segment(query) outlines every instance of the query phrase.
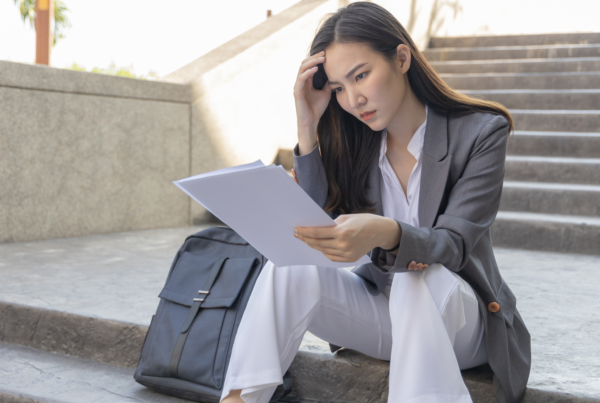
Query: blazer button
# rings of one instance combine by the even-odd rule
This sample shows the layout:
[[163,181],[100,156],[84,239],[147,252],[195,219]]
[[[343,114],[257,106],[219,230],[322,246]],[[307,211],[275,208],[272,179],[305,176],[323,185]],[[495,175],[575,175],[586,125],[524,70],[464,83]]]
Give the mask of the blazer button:
[[488,304],[488,310],[493,313],[499,312],[500,308],[499,304],[495,302],[492,302]]

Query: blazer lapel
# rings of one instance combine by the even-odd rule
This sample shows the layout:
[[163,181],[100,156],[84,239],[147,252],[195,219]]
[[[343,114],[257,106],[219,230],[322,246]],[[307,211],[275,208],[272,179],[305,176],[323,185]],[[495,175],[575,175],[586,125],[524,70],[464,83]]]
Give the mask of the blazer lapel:
[[[448,141],[447,116],[440,114],[429,108],[425,135],[422,153],[422,166],[419,201],[419,224],[423,227],[432,227],[436,217],[445,189],[451,161],[451,155],[444,159],[448,151]],[[379,153],[373,160],[369,175],[369,188],[367,192],[368,199],[375,202],[376,214],[383,215],[383,210],[381,196],[382,175],[379,166]]]
[[419,201],[419,225],[422,227],[433,227],[442,198],[445,190],[450,167],[451,155],[444,159],[448,152],[448,123],[447,115],[440,114],[430,108],[424,139],[422,154],[422,166]]

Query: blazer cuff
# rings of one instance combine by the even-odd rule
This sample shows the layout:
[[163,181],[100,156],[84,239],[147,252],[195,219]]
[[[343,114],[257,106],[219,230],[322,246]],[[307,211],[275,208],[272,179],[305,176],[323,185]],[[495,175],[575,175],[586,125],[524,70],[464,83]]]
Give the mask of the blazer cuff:
[[396,220],[401,228],[402,232],[399,249],[396,255],[384,251],[378,247],[374,248],[371,255],[371,259],[375,268],[385,274],[392,272],[408,272],[408,264],[412,261],[429,264],[428,259],[429,252],[425,246],[426,245],[425,238],[426,234],[420,229],[403,222]]
[[328,184],[323,164],[317,143],[311,151],[307,154],[299,156],[299,146],[297,143],[293,150],[294,160],[294,169],[296,173],[296,178],[298,183],[321,208],[325,206],[327,199]]
[[296,160],[296,158],[300,158],[302,159],[306,157],[313,157],[314,159],[314,153],[316,152],[320,159],[320,154],[318,150],[318,142],[316,142],[314,148],[309,153],[302,156],[299,155],[299,144],[297,143],[295,147],[293,149],[293,155]]

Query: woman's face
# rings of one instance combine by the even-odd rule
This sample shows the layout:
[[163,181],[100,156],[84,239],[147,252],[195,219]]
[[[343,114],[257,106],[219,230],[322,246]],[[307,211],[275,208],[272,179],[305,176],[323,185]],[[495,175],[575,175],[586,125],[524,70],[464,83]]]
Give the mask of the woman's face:
[[375,131],[383,130],[398,113],[406,96],[408,84],[405,74],[410,65],[410,49],[405,45],[399,45],[398,50],[399,57],[395,61],[395,68],[379,53],[374,51],[367,45],[363,43],[335,43],[326,49],[324,67],[329,80],[327,84],[334,93],[340,106]]

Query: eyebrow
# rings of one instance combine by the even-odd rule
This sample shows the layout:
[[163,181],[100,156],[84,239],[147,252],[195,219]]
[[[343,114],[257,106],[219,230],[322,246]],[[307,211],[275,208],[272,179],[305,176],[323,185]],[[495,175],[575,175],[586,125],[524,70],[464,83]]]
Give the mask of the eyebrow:
[[[347,74],[346,74],[345,78],[349,78],[352,75],[359,69],[368,63],[365,63],[367,62],[363,63],[362,63],[356,66]],[[333,81],[329,81],[330,86],[331,85],[340,84],[339,82]]]

